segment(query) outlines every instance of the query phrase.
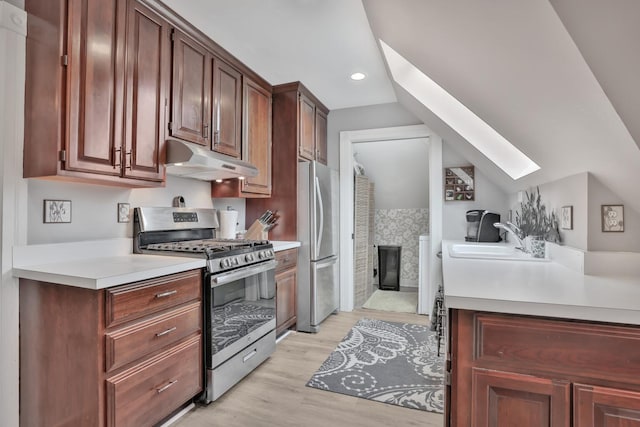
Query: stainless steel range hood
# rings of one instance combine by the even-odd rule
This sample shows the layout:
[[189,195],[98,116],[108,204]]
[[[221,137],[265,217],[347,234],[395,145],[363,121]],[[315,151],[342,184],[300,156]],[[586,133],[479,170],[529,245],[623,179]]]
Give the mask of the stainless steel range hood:
[[253,165],[235,158],[212,151],[192,143],[184,142],[179,140],[169,139],[167,142],[167,155],[166,170],[167,174],[171,175],[208,181],[212,181],[218,179],[225,179],[243,177],[255,177],[258,173],[258,169]]

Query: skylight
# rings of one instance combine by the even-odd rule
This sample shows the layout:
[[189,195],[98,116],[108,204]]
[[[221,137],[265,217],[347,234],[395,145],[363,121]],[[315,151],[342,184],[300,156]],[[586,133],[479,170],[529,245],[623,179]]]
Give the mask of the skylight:
[[495,130],[397,52],[380,39],[381,46],[393,78],[397,83],[482,153],[512,178],[516,180],[540,169],[538,165],[526,156]]

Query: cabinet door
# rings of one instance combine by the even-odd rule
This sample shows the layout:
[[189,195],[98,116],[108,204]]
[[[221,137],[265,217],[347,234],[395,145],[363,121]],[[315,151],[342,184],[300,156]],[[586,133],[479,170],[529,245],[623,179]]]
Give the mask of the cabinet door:
[[327,116],[324,112],[319,109],[316,109],[315,116],[315,136],[316,158],[317,161],[327,166]]
[[640,426],[640,393],[610,388],[576,384],[574,386],[574,425],[582,427],[627,427]]
[[241,158],[241,124],[242,90],[242,77],[241,73],[221,60],[213,59],[213,116],[211,122],[213,125],[213,150],[225,154],[238,158]]
[[257,176],[244,179],[241,192],[265,195],[271,195],[271,160],[272,156],[271,147],[271,95],[268,91],[245,76],[243,82],[243,159],[256,166],[259,172]]
[[276,275],[276,331],[278,335],[296,322],[296,298],[297,276],[297,269],[293,268],[282,272]]
[[299,136],[299,157],[309,160],[315,160],[315,132],[314,128],[315,120],[315,105],[310,99],[303,94],[299,93],[298,105],[299,113]]
[[127,177],[160,181],[164,180],[164,144],[167,121],[168,97],[168,86],[170,79],[170,45],[168,24],[165,20],[137,1],[129,0],[127,15],[126,64],[125,83],[126,87],[125,128],[125,165],[123,175]]
[[209,127],[210,107],[209,100],[211,89],[211,58],[205,48],[177,30],[174,34],[173,51],[172,107],[171,135],[175,137],[202,145],[209,146]]
[[68,0],[67,47],[68,60],[66,86],[66,105],[65,148],[67,152],[64,169],[119,176],[120,170],[117,149],[121,146],[121,123],[117,106],[122,104],[122,91],[117,83],[122,63],[117,57],[117,42],[124,32],[118,33],[124,14],[123,1]]
[[479,427],[500,426],[539,427],[543,426],[558,427],[570,425],[570,384],[534,376],[473,368],[472,373],[472,425]]

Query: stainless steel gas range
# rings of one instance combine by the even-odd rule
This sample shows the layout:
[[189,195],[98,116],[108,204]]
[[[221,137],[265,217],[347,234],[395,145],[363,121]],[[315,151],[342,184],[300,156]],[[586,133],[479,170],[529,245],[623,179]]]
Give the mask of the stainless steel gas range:
[[275,269],[276,263],[272,245],[267,241],[214,239],[214,235],[218,225],[215,209],[143,207],[134,209],[134,252],[139,253],[193,257],[206,259],[204,275],[204,311],[203,315],[204,333],[205,392],[202,400],[207,403],[215,400],[270,356],[275,349]]

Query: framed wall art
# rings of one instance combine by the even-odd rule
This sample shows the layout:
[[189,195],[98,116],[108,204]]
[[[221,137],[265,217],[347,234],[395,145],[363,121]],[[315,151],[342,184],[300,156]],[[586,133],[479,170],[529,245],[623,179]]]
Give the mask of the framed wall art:
[[43,223],[71,223],[71,200],[43,200]]
[[624,205],[601,205],[602,229],[603,232],[624,232]]
[[460,167],[451,167],[445,168],[444,185],[444,195],[445,201],[475,201],[475,189],[474,166],[462,166]]
[[561,229],[569,230],[573,230],[573,206],[563,206],[561,209],[560,221],[560,225]]

